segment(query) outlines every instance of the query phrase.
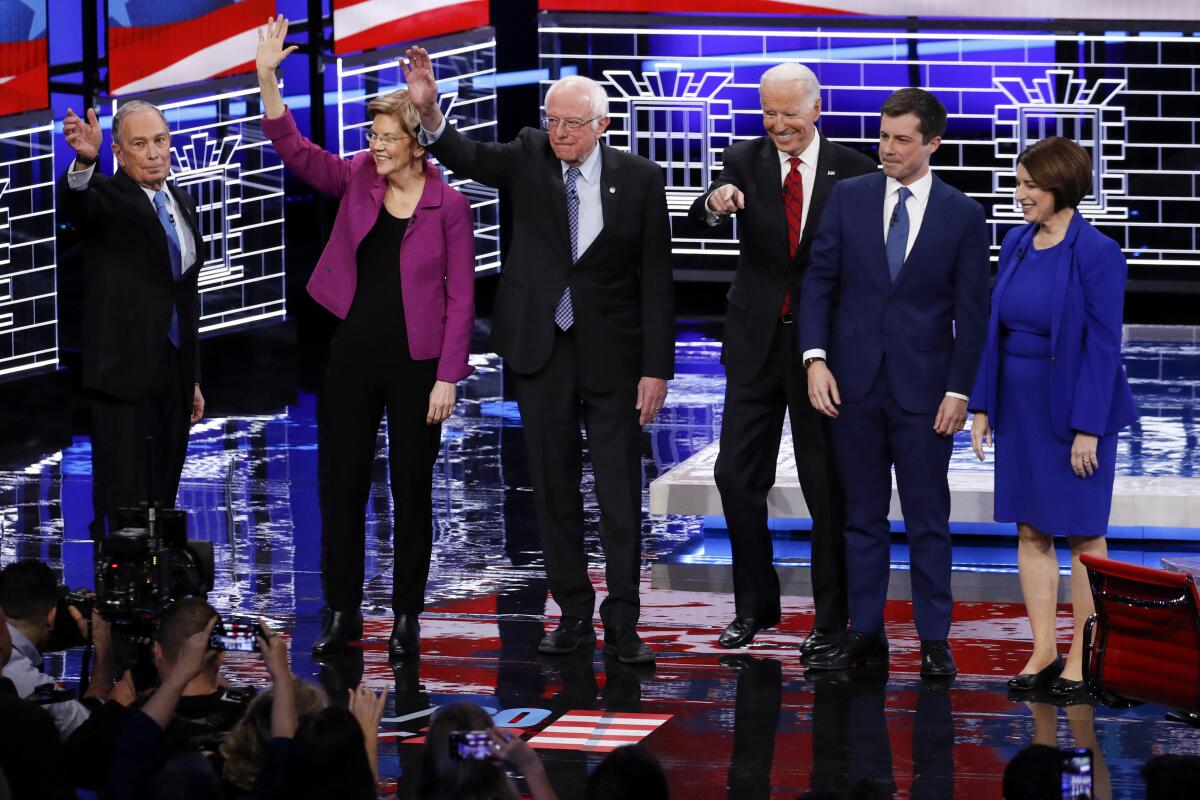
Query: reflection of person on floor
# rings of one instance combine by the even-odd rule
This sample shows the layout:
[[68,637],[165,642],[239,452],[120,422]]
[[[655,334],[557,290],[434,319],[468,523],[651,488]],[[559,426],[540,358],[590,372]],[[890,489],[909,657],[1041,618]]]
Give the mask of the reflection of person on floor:
[[585,426],[601,517],[599,531],[606,562],[607,596],[599,608],[605,631],[604,649],[631,663],[654,661],[654,653],[638,635],[642,488],[640,431],[661,409],[674,368],[674,321],[669,226],[662,172],[656,163],[599,143],[609,121],[605,88],[583,76],[564,77],[547,90],[542,131],[524,129],[508,143],[476,142],[460,134],[440,112],[433,63],[424,48],[411,47],[402,63],[410,95],[421,113],[421,142],[458,176],[500,188],[513,207],[513,238],[497,291],[493,328],[496,349],[513,379],[527,443],[543,552],[551,591],[562,613],[558,627],[538,644],[542,653],[561,654],[594,646],[593,616],[595,603],[584,544],[581,422]]
[[[1112,793],[1110,772],[1095,731],[1095,707],[1089,703],[1079,703],[1065,706],[1064,711],[1071,733],[1071,742],[1064,742],[1062,746],[1066,748],[1085,748],[1091,750],[1093,755],[1093,796],[1098,800],[1111,800]],[[1034,730],[1032,743],[1059,748],[1057,733],[1058,707],[1049,703],[1029,702],[1028,706],[1033,716]]]
[[[988,334],[971,399],[973,410],[972,439],[976,455],[983,461],[983,444],[997,434],[994,501],[996,521],[1017,523],[1020,580],[1035,645],[1026,665],[1009,684],[1014,690],[1032,690],[1048,684],[1061,697],[1082,691],[1083,625],[1095,609],[1081,553],[1103,556],[1114,482],[1118,431],[1137,420],[1137,409],[1120,359],[1126,262],[1119,245],[1095,229],[1076,210],[1092,188],[1092,156],[1069,138],[1049,137],[1027,148],[1017,159],[1015,196],[1027,225],[1010,230],[1002,243]],[[1057,650],[1056,623],[1059,571],[1053,536],[1066,536],[1071,550],[1071,591],[1075,628],[1065,665]]]
[[[813,748],[811,785],[814,793],[826,792],[838,796],[862,798],[890,798],[897,791],[887,720],[887,672],[885,667],[872,665],[860,670],[810,673],[814,686],[812,729]],[[954,726],[950,687],[947,683],[923,682],[918,689],[912,731],[913,777],[908,797],[941,800],[954,795]]]
[[929,166],[946,126],[946,111],[938,99],[922,89],[908,88],[893,92],[881,109],[879,154],[883,171],[838,182],[827,202],[800,295],[800,322],[810,399],[816,409],[833,418],[833,439],[846,496],[846,549],[850,626],[835,649],[811,655],[805,664],[812,669],[841,669],[866,660],[886,660],[889,650],[882,623],[889,579],[891,534],[889,519],[893,466],[911,555],[912,612],[921,642],[921,674],[927,678],[954,675],[957,669],[947,640],[952,617],[949,466],[954,434],[964,426],[969,392],[987,327],[988,233],[981,204],[939,179]]
[[728,798],[732,800],[767,798],[771,795],[771,774],[782,699],[782,679],[781,664],[778,660],[767,658],[757,659],[746,654],[723,656],[720,660],[721,665],[732,669],[736,675],[733,739],[733,747],[727,780]]
[[199,384],[197,282],[205,250],[194,202],[188,194],[167,182],[171,167],[171,135],[164,114],[154,106],[137,100],[124,103],[113,117],[111,148],[120,168],[110,177],[97,170],[103,136],[94,110],[88,108],[85,121],[69,109],[63,124],[64,136],[76,157],[60,182],[59,200],[65,217],[80,233],[87,273],[83,341],[83,384],[92,415],[93,539],[102,536],[117,509],[149,502],[164,508],[174,508],[187,448],[189,426],[203,418],[204,401]]
[[285,164],[307,183],[341,200],[329,240],[307,285],[311,296],[341,320],[332,343],[324,393],[321,439],[323,470],[322,573],[327,611],[324,629],[312,647],[316,654],[335,652],[362,635],[365,529],[365,513],[380,421],[386,409],[391,490],[393,499],[393,629],[388,646],[391,656],[411,656],[419,650],[419,625],[432,549],[432,469],[439,450],[441,423],[453,413],[457,382],[472,374],[467,354],[473,325],[474,243],[468,199],[444,183],[416,138],[419,122],[414,104],[404,90],[376,97],[368,105],[367,150],[348,161],[325,151],[302,136],[281,97],[274,71],[295,47],[283,47],[288,22],[281,16],[260,30],[256,63],[265,115],[261,125]]
[[740,245],[737,273],[729,289],[722,352],[726,381],[719,454],[714,473],[730,535],[736,616],[719,637],[721,647],[736,648],[749,644],[759,630],[777,625],[781,616],[780,595],[767,520],[767,496],[776,479],[776,464],[785,412],[790,420],[796,468],[812,522],[812,581],[815,612],[813,627],[800,649],[805,654],[830,647],[847,623],[842,499],[829,438],[829,421],[811,406],[797,348],[795,318],[801,285],[825,201],[837,180],[874,172],[878,166],[867,156],[824,138],[815,127],[821,112],[820,86],[812,70],[798,63],[783,63],[763,72],[759,88],[765,135],[730,145],[722,154],[723,168],[709,189],[692,203],[689,218],[708,229],[725,228],[736,215]]

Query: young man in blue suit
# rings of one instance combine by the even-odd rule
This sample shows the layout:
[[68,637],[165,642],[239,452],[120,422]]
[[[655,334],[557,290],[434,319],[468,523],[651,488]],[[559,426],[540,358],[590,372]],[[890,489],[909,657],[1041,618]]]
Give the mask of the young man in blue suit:
[[811,404],[833,419],[833,440],[847,498],[846,547],[850,625],[835,648],[807,657],[809,669],[838,670],[868,661],[886,660],[889,650],[882,623],[889,575],[891,470],[894,465],[910,552],[913,611],[922,649],[921,675],[944,678],[957,672],[947,640],[952,612],[948,469],[954,433],[962,428],[988,318],[988,238],[982,206],[933,176],[928,165],[946,127],[946,110],[931,93],[909,87],[895,92],[882,107],[879,154],[884,172],[839,182],[829,198],[800,295],[800,333]]

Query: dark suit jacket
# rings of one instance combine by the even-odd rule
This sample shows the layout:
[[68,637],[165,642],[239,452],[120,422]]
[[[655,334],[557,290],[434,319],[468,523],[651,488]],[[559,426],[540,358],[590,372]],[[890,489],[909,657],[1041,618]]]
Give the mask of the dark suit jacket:
[[197,350],[197,279],[204,251],[194,203],[188,194],[167,184],[194,238],[198,261],[176,282],[172,278],[166,233],[142,188],[120,169],[110,178],[96,168],[86,190],[70,190],[65,174],[59,181],[59,203],[67,220],[80,231],[86,272],[85,312],[83,330],[83,387],[131,402],[140,399],[148,390],[167,338],[172,306],[178,311],[182,373],[199,381]]
[[820,225],[801,292],[800,317],[802,349],[825,348],[843,402],[854,402],[866,396],[883,360],[898,405],[910,413],[934,414],[948,390],[966,396],[971,390],[987,327],[989,275],[988,238],[982,206],[935,176],[919,234],[894,284],[889,273],[882,225],[886,177],[882,172],[839,182],[831,194]]
[[740,248],[737,272],[729,290],[722,358],[728,377],[741,383],[749,382],[761,371],[769,352],[785,290],[791,293],[792,308],[798,307],[802,276],[807,267],[815,234],[830,192],[838,180],[874,172],[878,165],[865,155],[821,137],[814,184],[806,201],[810,208],[794,259],[789,255],[780,163],[777,148],[768,136],[733,144],[723,151],[721,173],[704,194],[693,202],[688,216],[704,228],[709,194],[724,184],[735,184],[745,195],[745,209],[738,213]]
[[[1102,436],[1113,434],[1137,420],[1138,412],[1120,357],[1124,293],[1127,271],[1126,259],[1119,246],[1076,213],[1064,238],[1053,280],[1051,331],[1050,414],[1056,436],[1069,442],[1077,431]],[[1038,227],[1031,223],[1009,231],[1002,244],[986,342],[971,397],[971,409],[986,412],[993,428],[999,431],[1004,411],[997,403],[1000,364],[1002,359],[998,308],[1007,287]]]
[[442,136],[428,150],[454,172],[505,191],[512,207],[513,233],[497,291],[493,327],[494,343],[498,353],[519,373],[534,374],[546,364],[554,344],[554,313],[565,285],[570,284],[574,309],[574,334],[581,379],[596,391],[619,388],[643,376],[668,379],[674,376],[674,319],[669,225],[661,168],[653,162],[601,144],[601,188],[604,227],[590,247],[572,265],[562,168],[544,132],[525,128],[508,144],[478,143],[463,137],[448,123]]

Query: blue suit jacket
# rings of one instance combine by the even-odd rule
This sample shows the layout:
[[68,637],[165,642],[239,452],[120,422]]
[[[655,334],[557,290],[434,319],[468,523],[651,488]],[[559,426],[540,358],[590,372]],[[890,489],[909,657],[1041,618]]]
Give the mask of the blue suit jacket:
[[895,399],[904,410],[913,413],[935,413],[947,391],[969,395],[987,327],[989,266],[987,233],[982,206],[935,176],[919,234],[896,280],[892,283],[886,256],[883,223],[886,176],[880,173],[840,181],[835,185],[824,212],[802,287],[800,305],[801,349],[825,349],[843,402],[857,402],[867,394],[883,361]]
[[[1137,408],[1120,360],[1124,291],[1128,265],[1119,246],[1076,213],[1071,220],[1056,267],[1052,289],[1050,410],[1053,429],[1059,438],[1068,441],[1079,431],[1101,436],[1115,433],[1138,419]],[[971,396],[971,409],[987,413],[993,429],[1001,428],[1004,408],[997,408],[997,388],[1001,357],[998,307],[1018,264],[1031,244],[1038,225],[1028,224],[1009,231],[1002,244],[986,344]]]

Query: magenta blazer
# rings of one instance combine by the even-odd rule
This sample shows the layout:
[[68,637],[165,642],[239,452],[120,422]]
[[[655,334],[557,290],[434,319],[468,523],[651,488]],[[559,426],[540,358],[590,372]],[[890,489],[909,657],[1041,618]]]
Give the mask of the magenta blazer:
[[[410,221],[401,246],[399,267],[410,356],[415,360],[438,358],[437,380],[455,383],[474,372],[467,359],[474,320],[474,253],[473,220],[468,199],[442,181],[439,170],[426,163],[424,190]],[[347,316],[357,287],[357,247],[376,222],[386,192],[386,179],[377,174],[370,153],[360,153],[348,162],[316,145],[301,135],[289,110],[280,119],[262,118],[262,130],[270,139],[285,165],[312,187],[341,199],[330,237],[306,287],[311,297],[342,320]]]

